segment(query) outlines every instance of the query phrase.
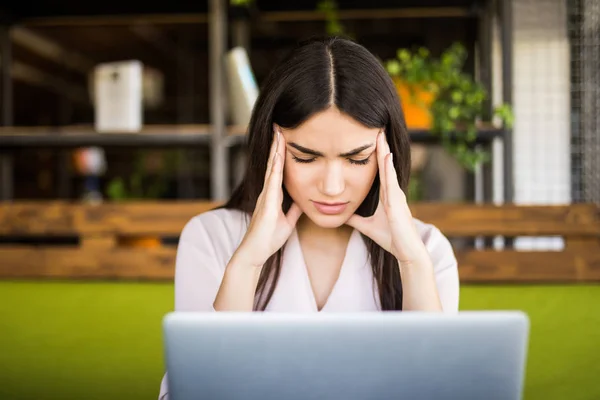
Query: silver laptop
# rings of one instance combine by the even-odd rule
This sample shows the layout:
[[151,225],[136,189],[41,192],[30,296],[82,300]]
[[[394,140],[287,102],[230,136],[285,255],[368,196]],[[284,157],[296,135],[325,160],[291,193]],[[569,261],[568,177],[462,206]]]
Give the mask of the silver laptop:
[[442,399],[511,400],[522,398],[529,334],[529,319],[523,312],[463,312],[456,314],[441,314],[412,312],[283,314],[277,313],[170,313],[163,320],[165,352],[170,400],[212,399],[227,400],[239,399],[284,400],[328,399],[337,400]]

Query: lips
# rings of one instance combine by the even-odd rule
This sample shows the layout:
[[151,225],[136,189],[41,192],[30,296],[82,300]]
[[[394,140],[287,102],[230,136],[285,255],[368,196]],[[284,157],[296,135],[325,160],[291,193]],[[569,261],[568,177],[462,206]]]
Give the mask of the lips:
[[337,202],[339,203],[327,203],[312,201],[315,207],[320,213],[328,215],[334,215],[342,213],[347,208],[348,202],[343,203]]

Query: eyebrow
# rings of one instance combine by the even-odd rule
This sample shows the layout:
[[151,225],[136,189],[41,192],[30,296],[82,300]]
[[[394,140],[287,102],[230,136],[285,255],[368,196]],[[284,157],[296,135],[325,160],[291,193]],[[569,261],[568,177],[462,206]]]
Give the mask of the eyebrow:
[[[300,145],[294,142],[290,142],[288,145],[303,153],[310,155],[317,156],[324,156],[324,154],[318,151],[307,148]],[[369,148],[374,146],[376,143],[369,143],[371,144],[366,144],[344,153],[339,154],[340,157],[347,157],[356,155]]]

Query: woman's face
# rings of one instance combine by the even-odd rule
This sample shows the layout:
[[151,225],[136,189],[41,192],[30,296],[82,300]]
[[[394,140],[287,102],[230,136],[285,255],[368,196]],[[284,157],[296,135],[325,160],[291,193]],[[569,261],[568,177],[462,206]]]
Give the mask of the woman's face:
[[376,154],[376,138],[380,128],[368,128],[341,112],[334,106],[322,112],[317,114],[295,129],[279,129],[286,141],[286,152],[283,182],[291,198],[314,223],[321,227],[332,228],[341,226],[352,216],[368,194],[376,176],[378,168]]

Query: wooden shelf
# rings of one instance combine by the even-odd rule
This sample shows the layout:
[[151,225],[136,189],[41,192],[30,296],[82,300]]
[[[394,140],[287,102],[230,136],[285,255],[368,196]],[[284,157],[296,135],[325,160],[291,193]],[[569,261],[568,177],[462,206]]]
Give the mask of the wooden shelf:
[[[478,130],[475,142],[477,144],[482,144],[486,145],[491,143],[495,139],[504,137],[504,129],[488,125],[481,125]],[[431,144],[435,144],[440,142],[439,138],[426,129],[409,129],[409,133],[412,143]]]
[[[88,125],[80,126],[50,127],[0,127],[0,147],[5,149],[16,148],[56,147],[61,148],[95,146],[181,147],[185,146],[206,145],[211,143],[211,125],[153,125],[145,126],[140,132],[123,132],[99,133],[92,127]],[[246,127],[230,126],[228,130],[227,143],[231,145],[245,140]]]
[[[0,148],[4,149],[49,147],[58,148],[66,148],[96,146],[143,147],[179,147],[205,145],[211,144],[211,125],[152,125],[144,127],[141,132],[98,133],[90,126],[84,125],[82,126],[48,127],[0,127]],[[492,126],[482,125],[478,133],[476,143],[483,144],[488,144],[495,138],[503,136],[503,130]],[[428,130],[424,129],[411,129],[410,133],[411,141],[414,143],[433,144],[440,140]],[[238,126],[229,126],[226,140],[227,146],[244,143],[246,139],[246,127]]]

